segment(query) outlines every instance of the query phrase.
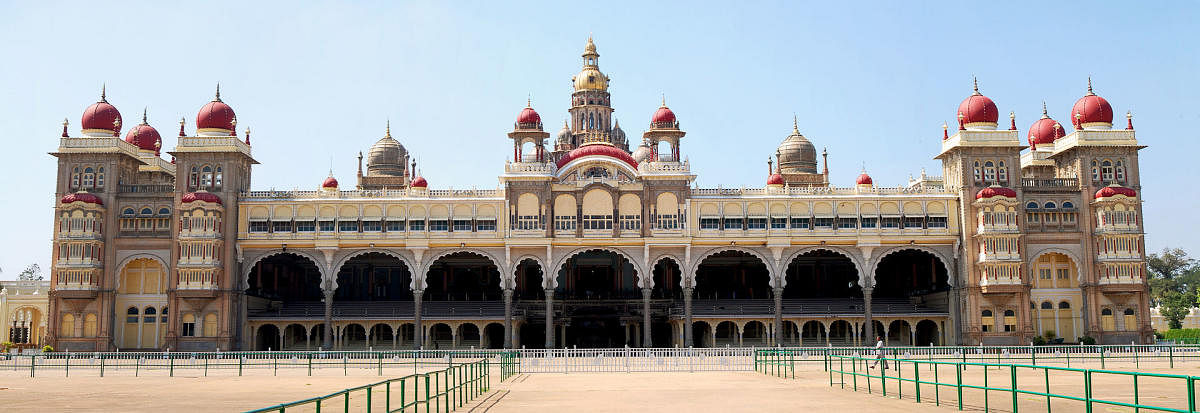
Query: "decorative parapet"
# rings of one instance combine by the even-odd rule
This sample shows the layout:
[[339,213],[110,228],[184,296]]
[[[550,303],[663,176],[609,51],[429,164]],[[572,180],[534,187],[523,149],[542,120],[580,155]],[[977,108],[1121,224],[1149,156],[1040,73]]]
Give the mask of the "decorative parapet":
[[[409,189],[358,190],[338,191],[336,196],[331,196],[339,199],[362,199],[415,198],[454,199],[502,199],[504,195],[503,189],[467,189],[463,190],[449,189],[427,190],[416,190]],[[289,200],[330,198],[330,195],[316,190],[268,190],[266,191],[250,191],[241,193],[240,198],[244,200]]]
[[557,172],[557,168],[554,163],[526,162],[507,162],[505,165],[505,175],[552,175]]
[[238,152],[250,157],[251,155],[251,147],[243,141],[234,136],[215,137],[197,136],[191,137],[180,137],[175,152]]
[[791,195],[920,195],[953,195],[942,187],[874,187],[870,189],[859,189],[855,187],[787,187],[777,189],[773,188],[693,188],[691,192],[694,197],[723,197]]

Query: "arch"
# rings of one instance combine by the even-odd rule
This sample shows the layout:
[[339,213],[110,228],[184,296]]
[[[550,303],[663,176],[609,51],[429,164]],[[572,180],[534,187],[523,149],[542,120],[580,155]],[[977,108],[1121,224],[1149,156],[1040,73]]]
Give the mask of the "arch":
[[641,215],[641,211],[642,205],[640,197],[634,194],[627,193],[620,196],[618,202],[618,210],[620,215]]
[[[859,286],[867,286],[862,263],[858,255],[851,250],[835,246],[814,246],[801,248],[791,253],[785,260],[780,263],[784,271],[794,260],[802,255],[815,251],[821,250],[844,256],[849,259],[854,266],[859,276]],[[780,283],[779,287],[786,287],[786,279],[782,279]],[[873,287],[873,278],[871,284]]]
[[776,287],[777,275],[776,266],[774,260],[770,259],[765,255],[755,250],[749,248],[732,246],[722,246],[709,249],[705,251],[692,261],[686,269],[685,286],[694,286],[696,281],[696,271],[701,263],[706,259],[717,254],[728,251],[733,251],[742,252],[757,257],[766,267],[770,276],[769,282],[772,288]]
[[[429,267],[439,259],[446,257],[446,256],[458,253],[469,253],[481,256],[489,260],[496,266],[498,270],[506,268],[497,257],[486,251],[480,249],[470,248],[460,248],[456,249],[447,249],[433,255],[426,259],[421,267],[423,271],[427,271]],[[421,274],[422,280],[425,276],[425,274]]]
[[389,256],[400,260],[409,270],[413,275],[414,280],[417,278],[416,269],[411,260],[403,254],[397,251],[380,248],[369,248],[365,249],[358,249],[351,252],[336,260],[330,272],[332,275],[327,281],[324,271],[322,274],[323,280],[328,283],[332,290],[338,287],[336,279],[343,266],[352,259],[359,256],[371,253],[377,253]]
[[[458,300],[456,293],[463,293],[465,298],[477,293],[485,300],[499,300],[502,293],[505,274],[505,267],[493,256],[481,250],[471,249],[453,249],[444,251],[433,256],[421,269],[421,289],[426,291],[427,301]],[[441,262],[442,258],[463,258],[464,256],[484,260],[489,266],[482,267],[480,272],[472,270],[470,266],[463,267],[452,261]],[[469,278],[462,278],[457,275],[464,275]],[[476,282],[463,281],[472,279]],[[414,276],[414,284],[418,282]]]
[[327,285],[331,290],[337,286],[332,284],[335,280],[330,280],[330,276],[324,264],[325,260],[319,259],[314,255],[310,253],[298,250],[271,249],[261,254],[246,261],[243,265],[242,275],[238,281],[240,290],[245,290],[249,288],[249,278],[256,264],[262,260],[269,257],[282,254],[291,254],[303,257],[309,259],[316,267],[321,274],[322,284],[331,283]]
[[584,193],[582,205],[582,210],[584,215],[612,215],[614,204],[612,195],[609,191],[602,189],[592,189]]
[[[121,275],[128,264],[139,259],[150,259],[156,261],[164,270],[168,275],[168,283],[170,280],[170,274],[172,270],[165,259],[152,252],[140,252],[131,255],[121,260],[117,267],[116,274]],[[122,287],[121,282],[122,277],[117,276],[116,284],[113,289],[118,290]]]
[[948,276],[948,283],[952,288],[955,284],[954,272],[949,259],[946,255],[936,249],[921,245],[911,244],[887,248],[879,253],[872,262],[871,269],[869,273],[871,285],[875,286],[875,273],[878,268],[879,263],[886,257],[895,253],[907,250],[912,250],[930,253],[936,257],[946,271]]
[[824,322],[817,320],[810,320],[803,323],[799,330],[800,332],[799,344],[802,346],[809,346],[820,345],[828,341],[829,336],[829,332],[828,328]]
[[523,254],[512,260],[512,265],[509,271],[502,277],[502,287],[508,289],[516,289],[516,277],[518,276],[517,272],[522,262],[526,260],[532,260],[545,272],[547,267],[541,257],[533,254]]
[[593,251],[608,252],[617,254],[629,261],[633,268],[635,277],[637,277],[637,285],[641,288],[645,288],[643,278],[644,271],[637,260],[632,256],[626,252],[618,248],[606,247],[584,247],[577,248],[566,254],[562,254],[555,261],[551,270],[543,271],[543,275],[549,279],[548,283],[544,281],[544,285],[549,284],[550,288],[558,288],[557,276],[564,266],[568,259],[580,254]]
[[1066,249],[1054,247],[1046,247],[1030,253],[1031,257],[1025,264],[1025,267],[1032,271],[1036,262],[1044,255],[1051,253],[1058,253],[1064,255],[1069,258],[1077,276],[1077,283],[1083,284],[1085,275],[1079,265],[1080,261],[1078,256],[1074,253]]
[[629,176],[634,177],[638,176],[637,170],[631,165],[626,162],[611,158],[605,155],[587,155],[573,159],[565,165],[559,167],[555,177],[560,179],[574,174],[575,170],[587,168],[594,164],[602,164],[608,167],[615,167],[626,172]]
[[[684,283],[684,274],[686,274],[681,260],[675,255],[668,253],[661,253],[652,259],[647,261],[649,263],[648,270],[652,275],[647,278],[648,284],[642,288],[650,288],[655,291],[668,295],[672,295],[672,291],[675,287],[682,288]],[[679,277],[678,285],[669,285],[670,275],[659,272],[659,265],[665,261],[670,261],[677,268],[679,273],[674,275]],[[663,285],[659,285],[655,278],[661,275],[665,278]],[[663,264],[662,271],[668,271],[670,267],[669,264]]]

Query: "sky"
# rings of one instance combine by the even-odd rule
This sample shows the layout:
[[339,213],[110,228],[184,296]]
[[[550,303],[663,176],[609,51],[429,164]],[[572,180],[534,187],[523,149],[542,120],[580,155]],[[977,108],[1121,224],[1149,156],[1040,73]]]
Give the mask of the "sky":
[[495,188],[512,146],[506,134],[529,98],[552,134],[567,115],[572,75],[579,71],[585,39],[592,34],[600,54],[600,69],[609,76],[615,117],[635,143],[664,97],[687,133],[681,146],[701,187],[762,187],[767,160],[798,118],[799,130],[819,148],[828,148],[832,184],[849,187],[864,166],[879,186],[897,186],[922,170],[941,176],[938,154],[944,122],[954,125],[957,104],[971,93],[972,76],[1003,113],[1015,112],[1022,140],[1046,101],[1051,116],[1067,124],[1069,108],[1085,92],[1088,75],[1119,116],[1132,110],[1139,143],[1149,146],[1140,153],[1147,246],[1152,251],[1178,246],[1200,256],[1194,222],[1170,218],[1190,215],[1200,203],[1196,165],[1200,58],[1200,2],[1055,2],[621,2],[490,1],[370,2],[21,2],[0,0],[0,129],[5,137],[0,165],[1,215],[11,217],[0,241],[0,279],[12,279],[30,263],[39,263],[48,278],[56,161],[48,153],[56,149],[64,117],[76,137],[82,111],[97,99],[102,85],[130,128],[142,110],[164,137],[164,152],[174,147],[180,117],[193,134],[195,115],[220,82],[222,97],[237,113],[239,129],[252,129],[254,189],[315,189],[331,170],[344,183],[354,182],[357,154],[381,138],[390,119],[392,134],[419,160],[419,168],[433,188]]

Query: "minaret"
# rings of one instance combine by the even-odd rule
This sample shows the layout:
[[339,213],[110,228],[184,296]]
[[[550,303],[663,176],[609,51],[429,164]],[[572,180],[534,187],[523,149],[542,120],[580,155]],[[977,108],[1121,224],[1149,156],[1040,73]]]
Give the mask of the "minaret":
[[571,106],[569,110],[571,116],[570,127],[578,146],[595,143],[613,144],[611,137],[612,121],[612,111],[610,97],[607,88],[610,79],[598,69],[598,55],[593,39],[589,36],[583,55],[583,67],[579,73],[573,77],[574,92],[571,98]]

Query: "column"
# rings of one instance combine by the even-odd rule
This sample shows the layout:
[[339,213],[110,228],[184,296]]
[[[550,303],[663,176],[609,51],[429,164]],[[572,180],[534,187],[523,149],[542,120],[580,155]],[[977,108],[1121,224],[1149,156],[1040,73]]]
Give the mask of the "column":
[[[506,349],[512,348],[513,327],[512,318],[512,299],[514,291],[509,288],[503,289],[504,307],[504,342],[502,347]],[[481,337],[483,333],[481,329]]]
[[863,287],[864,308],[865,328],[865,334],[863,337],[864,342],[870,343],[874,343],[876,339],[872,318],[872,299],[873,287]]
[[422,313],[423,289],[413,290],[414,296],[414,348],[420,350],[424,343],[424,333],[422,321]]
[[555,348],[553,314],[553,303],[554,289],[544,289],[545,299],[545,348],[550,349]]
[[[684,326],[684,347],[693,347],[695,343],[693,343],[693,336],[692,332],[693,326],[692,299],[694,288],[690,287],[683,288],[684,308],[685,313]],[[713,330],[715,333],[715,328]]]
[[915,324],[910,323],[910,346],[916,346],[915,337]]
[[771,345],[780,346],[780,336],[782,331],[782,298],[783,288],[777,287],[773,289],[774,307],[774,311],[773,330]]
[[642,346],[646,348],[652,347],[651,328],[650,301],[652,290],[649,288],[642,288],[643,302],[643,318],[642,341]]
[[325,310],[324,315],[324,329],[325,327],[324,341],[323,345],[326,350],[329,350],[333,348],[333,325],[332,321],[333,311],[332,307],[333,303],[334,291],[332,289],[324,291]]

